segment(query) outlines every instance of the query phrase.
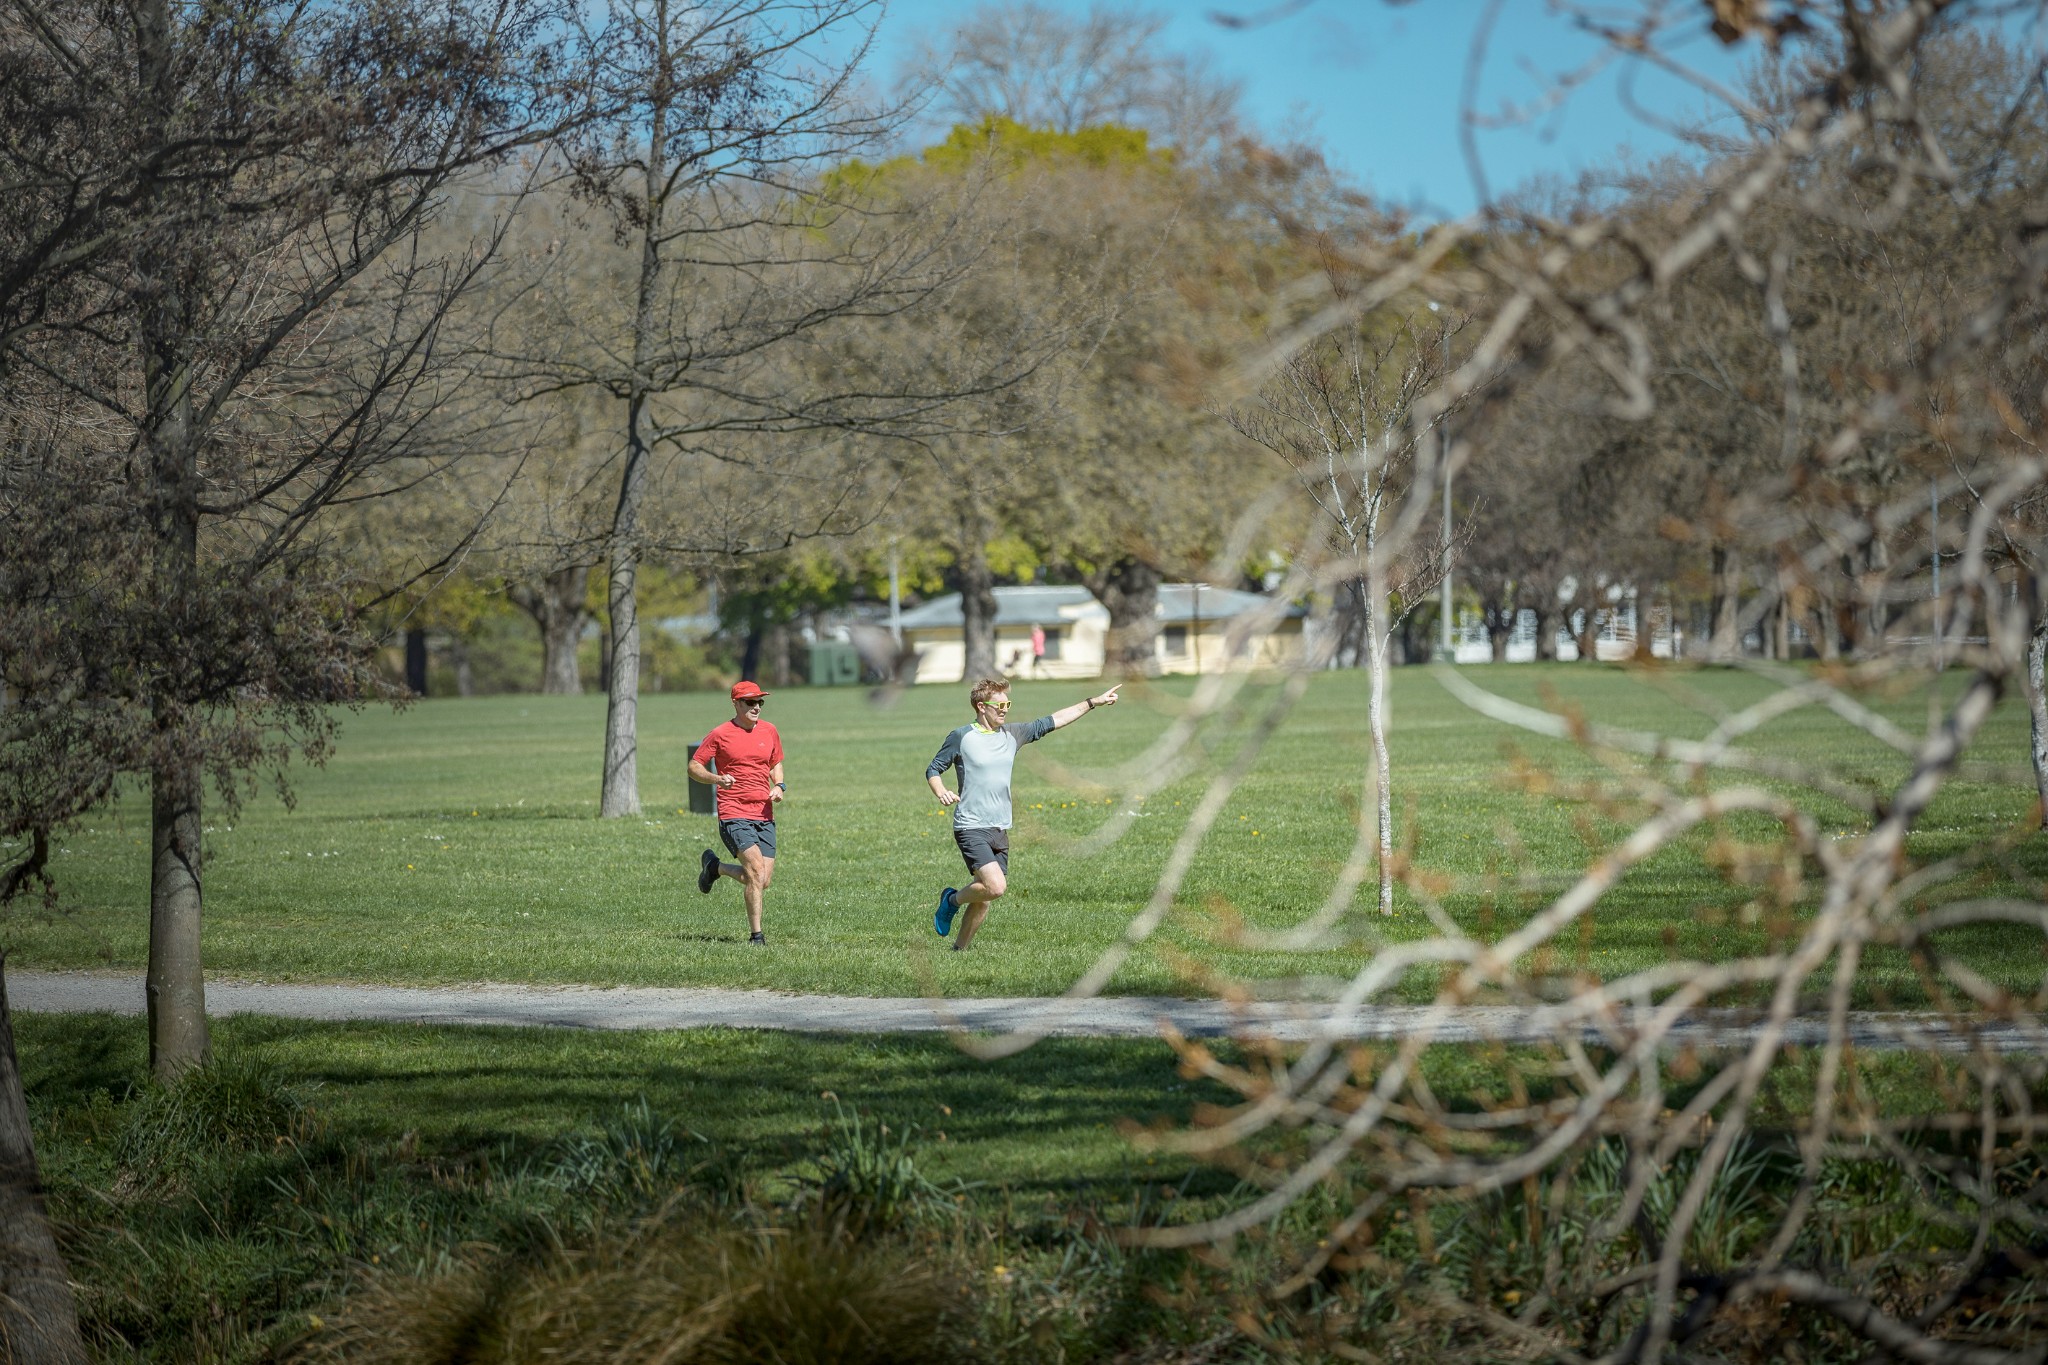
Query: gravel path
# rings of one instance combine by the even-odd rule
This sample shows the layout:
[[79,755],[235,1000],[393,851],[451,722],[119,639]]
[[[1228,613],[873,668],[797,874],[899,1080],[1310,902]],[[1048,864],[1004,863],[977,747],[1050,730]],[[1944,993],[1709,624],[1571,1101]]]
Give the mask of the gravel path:
[[[491,984],[435,988],[340,984],[271,984],[214,979],[207,983],[207,1008],[212,1015],[251,1014],[303,1019],[598,1029],[681,1029],[717,1027],[844,1033],[999,1032],[1028,1029],[1050,1036],[1155,1038],[1168,1023],[1184,1035],[1203,1037],[1243,1032],[1286,1040],[1403,1038],[1430,1028],[1441,1041],[1527,1041],[1555,1037],[1562,1025],[1595,1044],[1625,1041],[1627,1016],[1567,1024],[1554,1007],[1473,1006],[1440,1015],[1427,1007],[1379,1006],[1347,1018],[1316,1002],[1228,1002],[1151,997],[1111,997],[1084,1001],[1038,998],[923,999],[847,997],[717,989],[550,987]],[[7,996],[14,1009],[37,1013],[145,1013],[141,976],[18,970],[6,973]],[[1852,1017],[1850,1037],[1860,1049],[1967,1049],[1973,1042],[1932,1015],[1860,1013]],[[1722,1047],[1739,1045],[1754,1034],[1750,1020],[1725,1013],[1691,1020],[1674,1033],[1675,1041]],[[2000,1051],[2048,1049],[2043,1030],[1996,1023],[1977,1036]],[[1795,1019],[1787,1041],[1810,1046],[1826,1039],[1822,1020]]]

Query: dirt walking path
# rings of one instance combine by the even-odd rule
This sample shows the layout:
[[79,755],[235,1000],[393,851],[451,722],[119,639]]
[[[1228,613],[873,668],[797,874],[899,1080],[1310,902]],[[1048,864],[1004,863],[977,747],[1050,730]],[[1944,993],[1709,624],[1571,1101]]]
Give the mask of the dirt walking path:
[[[715,1027],[842,1033],[1006,1032],[1025,1029],[1051,1036],[1156,1038],[1167,1025],[1187,1036],[1210,1037],[1241,1033],[1286,1041],[1396,1039],[1428,1031],[1442,1041],[1538,1041],[1567,1028],[1591,1044],[1622,1044],[1631,1032],[1626,1012],[1599,1019],[1568,1018],[1556,1007],[1471,1006],[1440,1013],[1428,1007],[1379,1005],[1349,1014],[1321,1002],[1228,1002],[1157,997],[955,999],[842,997],[708,988],[589,987],[488,984],[430,988],[355,984],[276,984],[213,979],[206,984],[209,1014],[252,1014],[301,1019],[560,1028],[670,1030]],[[13,1009],[35,1013],[146,1013],[140,975],[18,970],[6,973],[6,991]],[[1858,1048],[1964,1050],[1980,1042],[1999,1051],[2048,1049],[2048,1031],[1998,1023],[1973,1036],[1959,1033],[1938,1015],[1864,1012],[1851,1017],[1849,1038]],[[1725,1012],[1688,1021],[1673,1034],[1674,1042],[1706,1047],[1737,1047],[1754,1037],[1755,1020]],[[1825,1021],[1803,1017],[1792,1022],[1786,1042],[1804,1047],[1826,1041]]]

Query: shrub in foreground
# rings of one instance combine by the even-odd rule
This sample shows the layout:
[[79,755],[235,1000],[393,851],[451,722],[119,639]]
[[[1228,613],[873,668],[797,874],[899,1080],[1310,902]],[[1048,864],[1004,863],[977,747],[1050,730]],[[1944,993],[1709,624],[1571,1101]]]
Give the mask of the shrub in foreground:
[[308,1344],[306,1359],[365,1365],[587,1365],[685,1361],[713,1365],[907,1365],[976,1359],[967,1336],[974,1308],[959,1279],[919,1250],[899,1243],[850,1237],[837,1227],[815,1222],[785,1229],[736,1229],[671,1209],[631,1223],[600,1225],[584,1236],[518,1252],[483,1252],[426,1275],[380,1273],[351,1295],[342,1318]]

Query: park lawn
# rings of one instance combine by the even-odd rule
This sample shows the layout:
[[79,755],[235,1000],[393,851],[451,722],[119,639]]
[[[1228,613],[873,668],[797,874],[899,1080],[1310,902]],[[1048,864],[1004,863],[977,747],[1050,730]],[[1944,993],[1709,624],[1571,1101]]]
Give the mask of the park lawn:
[[[215,1060],[229,1075],[266,1077],[252,1098],[208,1103],[173,1127],[151,1105],[144,1030],[133,1018],[17,1015],[15,1025],[42,1173],[87,1330],[101,1359],[222,1362],[290,1359],[372,1274],[430,1273],[459,1258],[577,1239],[591,1226],[680,1200],[685,1212],[719,1199],[727,1217],[798,1223],[804,1188],[851,1118],[870,1136],[884,1124],[948,1210],[935,1233],[951,1263],[1060,1266],[1077,1228],[1128,1223],[1139,1207],[1221,1207],[1236,1180],[1183,1157],[1139,1153],[1120,1134],[1126,1122],[1186,1124],[1197,1101],[1226,1098],[1220,1087],[1179,1077],[1160,1042],[1057,1040],[1000,1063],[977,1062],[939,1038],[811,1036],[712,1030],[654,1034],[320,1023],[236,1017],[215,1022]],[[306,1106],[305,1121],[263,1126],[265,1088],[281,1086]]]
[[[703,985],[862,994],[1026,995],[1061,992],[1118,938],[1148,897],[1210,775],[1229,764],[1279,690],[1259,684],[1199,733],[1205,768],[1138,805],[1117,791],[1116,768],[1140,763],[1192,692],[1188,680],[1125,689],[1126,702],[1024,750],[1017,772],[1012,888],[969,955],[947,954],[928,926],[938,888],[962,880],[947,821],[924,790],[922,771],[945,731],[968,716],[958,687],[920,687],[879,708],[863,690],[785,689],[768,706],[786,744],[792,800],[780,812],[782,855],[768,900],[769,952],[747,949],[736,885],[700,897],[693,885],[698,851],[716,841],[709,818],[687,813],[685,752],[730,707],[714,694],[652,695],[641,700],[643,817],[605,822],[595,816],[602,697],[446,699],[346,716],[337,753],[326,769],[297,771],[292,808],[259,791],[235,814],[216,801],[207,824],[206,952],[212,972],[253,979]],[[1235,919],[1268,930],[1296,922],[1320,906],[1352,842],[1368,751],[1362,673],[1316,675],[1199,848],[1166,929],[1116,972],[1112,993],[1193,990],[1190,964],[1277,992],[1351,975],[1379,943],[1430,932],[1405,895],[1392,920],[1369,913],[1373,890],[1361,891],[1344,946],[1300,954],[1229,945],[1215,931]],[[1570,780],[1592,770],[1588,757],[1477,717],[1446,694],[1425,669],[1396,670],[1392,698],[1397,828],[1421,866],[1456,882],[1445,906],[1469,929],[1493,935],[1520,922],[1623,826],[1557,794],[1533,794],[1504,778],[1512,753]],[[55,860],[60,909],[15,915],[5,930],[14,966],[140,970],[146,957],[147,804],[134,794],[66,836]],[[1762,822],[1737,819],[1635,870],[1570,950],[1610,977],[1676,955],[1709,959],[1764,945],[1771,930],[1703,855],[1713,837],[1762,838]],[[1557,665],[1466,669],[1471,680],[1522,702],[1560,701],[1604,722],[1697,736],[1769,686],[1744,672]],[[1744,743],[1880,788],[1900,778],[1905,760],[1817,708],[1775,719]],[[1955,783],[1941,796],[1910,847],[1921,862],[2027,822],[2034,796],[2023,784]],[[2018,990],[2040,984],[2040,938],[2002,926],[1950,940],[1977,969]],[[2008,700],[1992,719],[1979,754],[2018,768],[2028,753],[2024,707]],[[1907,964],[1881,954],[1865,967],[1865,1003],[1913,1003],[1921,992]],[[2048,849],[2033,835],[1977,893],[2048,874]],[[1020,717],[1078,700],[1083,684],[1025,683],[1014,691]],[[1909,730],[1925,724],[1927,695],[1918,690],[1871,702]],[[1852,810],[1824,800],[1809,804],[1834,834],[1862,828]],[[1126,811],[1129,830],[1103,849],[1088,837]]]
[[[1113,1200],[1148,1179],[1184,1181],[1196,1167],[1187,1157],[1137,1153],[1122,1134],[1129,1123],[1185,1125],[1196,1103],[1228,1100],[1223,1087],[1178,1076],[1172,1051],[1159,1041],[1058,1039],[998,1062],[978,1061],[939,1036],[800,1035],[740,1030],[608,1032],[297,1021],[238,1016],[213,1022],[216,1054],[269,1067],[302,1095],[330,1128],[364,1151],[401,1147],[426,1159],[483,1156],[515,1165],[566,1135],[598,1131],[637,1103],[728,1152],[738,1167],[784,1198],[801,1175],[836,1107],[919,1129],[915,1155],[928,1175],[971,1185],[976,1205],[1023,1203],[1036,1210]],[[38,1123],[38,1150],[52,1176],[100,1188],[112,1182],[111,1151],[91,1152],[98,1095],[118,1101],[147,1080],[147,1035],[132,1017],[18,1015],[23,1078]],[[1207,1183],[1227,1190],[1234,1181],[1206,1171]]]
[[[215,1090],[199,1072],[180,1085],[213,1097],[172,1112],[146,1077],[145,1032],[134,1018],[28,1015],[14,1020],[43,1178],[87,1329],[102,1359],[230,1362],[291,1359],[377,1275],[432,1275],[468,1258],[527,1254],[614,1233],[637,1211],[665,1209],[687,1218],[799,1226],[825,1162],[856,1119],[869,1138],[885,1125],[944,1210],[919,1213],[914,1244],[980,1285],[1069,1318],[1074,1350],[1011,1353],[987,1358],[1096,1359],[1179,1330],[1210,1339],[1231,1320],[1228,1276],[1187,1297],[1195,1267],[1182,1256],[1122,1248],[1116,1230],[1142,1223],[1186,1223],[1240,1207],[1258,1193],[1224,1168],[1130,1142],[1135,1127],[1176,1129],[1232,1096],[1214,1082],[1183,1076],[1160,1041],[1052,1040],[1000,1062],[976,1061],[941,1039],[704,1031],[609,1033],[226,1018],[215,1023]],[[1422,1063],[1432,1094],[1456,1108],[1498,1107],[1521,1085],[1538,1100],[1558,1091],[1560,1070],[1550,1049],[1435,1048]],[[1292,1267],[1352,1199],[1353,1166],[1239,1247],[1232,1273],[1242,1289]],[[1943,1058],[1882,1053],[1852,1058],[1849,1088],[1893,1117],[1947,1108]],[[1765,1085],[1758,1143],[1779,1150],[1810,1109],[1811,1059],[1792,1062]],[[1245,1154],[1293,1163],[1319,1132],[1270,1132]],[[1909,1242],[1961,1255],[1970,1230],[1914,1225]],[[1441,1244],[1487,1213],[1446,1204],[1431,1213]],[[1194,1317],[1164,1320],[1153,1291],[1178,1289]],[[1384,1249],[1400,1263],[1414,1252],[1395,1229]],[[281,1089],[306,1108],[281,1114],[271,1101]],[[1245,1063],[1244,1048],[1219,1043],[1223,1061]],[[1682,1082],[1667,1097],[1681,1105],[1692,1093]],[[1791,1162],[1772,1167],[1789,1187]]]

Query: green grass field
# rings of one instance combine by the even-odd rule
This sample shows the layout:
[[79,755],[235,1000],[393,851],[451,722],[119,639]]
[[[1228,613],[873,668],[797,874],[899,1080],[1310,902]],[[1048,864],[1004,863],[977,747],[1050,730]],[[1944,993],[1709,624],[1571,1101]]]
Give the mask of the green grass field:
[[[1225,1299],[1177,1316],[1153,1300],[1188,1273],[1185,1260],[1123,1260],[1101,1228],[1216,1211],[1243,1200],[1229,1172],[1132,1146],[1125,1124],[1184,1124],[1221,1089],[1179,1076],[1163,1043],[1054,1040],[1001,1063],[976,1062],[941,1038],[797,1036],[722,1030],[637,1035],[222,1019],[214,1036],[226,1066],[260,1067],[311,1105],[312,1127],[228,1142],[202,1124],[156,1158],[164,1094],[145,1085],[145,1032],[137,1019],[25,1017],[18,1021],[22,1066],[55,1215],[96,1349],[107,1359],[250,1361],[286,1359],[384,1274],[430,1273],[483,1246],[514,1250],[601,1222],[610,1196],[577,1183],[591,1151],[642,1101],[744,1182],[753,1216],[792,1220],[841,1101],[873,1122],[920,1129],[919,1171],[967,1185],[944,1258],[973,1279],[985,1329],[1014,1328],[995,1360],[1104,1359],[1176,1330],[1205,1340],[1228,1328]],[[942,734],[966,715],[959,688],[924,688],[879,711],[861,693],[789,690],[769,704],[787,743],[792,790],[764,952],[746,949],[736,886],[695,892],[696,852],[714,837],[707,817],[688,815],[682,767],[687,745],[727,712],[716,696],[652,696],[643,703],[642,819],[604,822],[594,815],[601,698],[453,700],[350,716],[330,767],[298,774],[294,809],[265,795],[209,818],[206,947],[213,973],[265,979],[696,984],[869,993],[1022,994],[1060,990],[1118,935],[1151,888],[1209,773],[1232,759],[1272,690],[1202,732],[1207,769],[1149,800],[1121,842],[1084,856],[1085,840],[1129,801],[1088,782],[1145,752],[1189,694],[1168,683],[1024,751],[1012,885],[971,955],[946,954],[928,928],[931,900],[960,867],[921,775]],[[1209,932],[1225,910],[1271,928],[1319,906],[1350,843],[1366,751],[1362,677],[1317,677],[1207,841],[1159,946],[1133,957],[1114,990],[1190,990],[1185,958],[1267,983],[1350,973],[1380,941],[1428,931],[1413,907],[1384,922],[1361,896],[1351,945],[1304,956],[1230,949]],[[1418,669],[1394,680],[1398,821],[1422,865],[1461,884],[1445,904],[1477,933],[1505,931],[1621,828],[1589,809],[1503,780],[1513,754],[1573,779],[1589,772],[1585,756],[1475,719]],[[5,926],[11,966],[141,969],[146,951],[146,806],[132,797],[68,835],[56,860],[60,910],[18,914]],[[1634,873],[1595,919],[1588,962],[1609,974],[1681,953],[1718,957],[1766,939],[1709,855],[1714,838],[1757,838],[1761,825],[1738,823],[1701,834]],[[1471,669],[1475,681],[1523,701],[1558,697],[1605,721],[1696,736],[1765,687],[1744,675],[1706,670],[1641,679],[1610,668]],[[1825,715],[1803,711],[1775,722],[1751,743],[1876,786],[1897,779],[1903,761]],[[1922,862],[2025,823],[2033,808],[2027,787],[1960,784],[1947,791],[1911,845]],[[2043,969],[2038,937],[1987,929],[1954,947],[1992,978],[2033,988]],[[1890,1114],[1938,1103],[1924,1057],[1865,1058],[1859,1084]],[[1443,1048],[1427,1064],[1439,1096],[1501,1098],[1504,1059],[1483,1049]],[[1278,1224],[1243,1274],[1281,1264],[1319,1233],[1320,1204]],[[2016,765],[2026,756],[2025,712],[2010,704],[1996,716],[1982,754]],[[1881,957],[1865,967],[1865,1000],[1915,1003],[1911,973]],[[2048,852],[2029,834],[1997,875],[2037,896]],[[1790,1062],[1764,1126],[1793,1122],[1810,1078]],[[1038,714],[1079,697],[1079,685],[1019,686],[1019,713]],[[1904,694],[1882,705],[1902,725],[1925,722],[1927,697]],[[1861,827],[1850,809],[1813,806],[1837,835]],[[1461,1236],[1463,1212],[1443,1209],[1444,1236]]]
[[[771,952],[748,951],[736,884],[700,897],[693,884],[698,851],[716,840],[709,817],[687,814],[686,749],[730,710],[720,695],[651,695],[641,706],[643,819],[596,818],[601,697],[439,700],[348,716],[331,765],[297,773],[294,809],[261,792],[232,817],[217,803],[208,819],[205,946],[211,972],[256,979],[710,985],[866,994],[1030,994],[1062,991],[1119,934],[1150,891],[1209,773],[1230,760],[1274,691],[1260,688],[1201,733],[1208,768],[1147,801],[1119,843],[1086,857],[1079,843],[1130,802],[1088,783],[1142,754],[1187,700],[1188,684],[1130,689],[1126,702],[1026,749],[1018,765],[1012,885],[971,954],[944,953],[928,922],[937,890],[962,878],[947,821],[923,788],[922,770],[947,728],[968,718],[961,688],[926,686],[879,710],[861,690],[785,689],[768,707],[785,740],[792,788],[767,915]],[[1187,991],[1188,956],[1231,975],[1265,981],[1350,975],[1382,933],[1398,940],[1428,930],[1413,909],[1385,922],[1361,894],[1351,946],[1303,955],[1225,948],[1210,931],[1222,911],[1266,928],[1291,924],[1319,906],[1351,842],[1366,754],[1364,676],[1336,672],[1317,677],[1201,849],[1167,930],[1119,972],[1113,992]],[[1476,717],[1445,694],[1425,670],[1397,670],[1392,694],[1397,827],[1424,867],[1461,880],[1449,907],[1475,932],[1501,932],[1543,901],[1541,889],[1487,891],[1487,878],[1557,885],[1620,828],[1587,808],[1514,788],[1503,777],[1510,748],[1570,776],[1588,770],[1584,756]],[[141,968],[146,957],[147,805],[132,797],[67,836],[55,860],[62,909],[17,915],[6,928],[10,963],[27,968]],[[1741,913],[1749,892],[1727,883],[1701,854],[1715,836],[1755,837],[1759,824],[1704,832],[1635,872],[1596,917],[1587,963],[1608,976],[1678,953],[1709,959],[1764,942],[1768,927]],[[1467,670],[1474,681],[1524,702],[1557,697],[1608,723],[1703,735],[1719,712],[1763,695],[1763,681],[1722,669],[1631,675],[1615,668],[1557,665]],[[1901,775],[1904,762],[1861,733],[1812,708],[1774,721],[1747,742],[1881,787]],[[1955,784],[1943,795],[1911,846],[1923,861],[2027,820],[2033,797],[2026,787]],[[1983,970],[2015,987],[2039,984],[2040,942],[2019,929],[1979,929],[1956,946]],[[2014,700],[1995,715],[1980,754],[2016,766],[2026,757],[2025,710]],[[1037,715],[1083,696],[1081,684],[1020,683],[1016,715]],[[1903,1002],[1916,993],[1905,965],[1880,958],[1866,972],[1866,993]],[[1879,707],[1909,729],[1925,724],[1926,694],[1885,699]],[[2012,867],[2031,879],[2048,871],[2048,852],[2038,838],[2022,842]],[[1848,807],[1813,806],[1838,834],[1861,828]]]
[[[17,1038],[51,1207],[99,1359],[137,1361],[284,1361],[375,1274],[431,1271],[478,1249],[572,1240],[611,1212],[729,1185],[751,1217],[800,1222],[793,1203],[843,1114],[908,1135],[918,1173],[958,1192],[960,1261],[1058,1266],[1082,1221],[1127,1222],[1134,1203],[1186,1200],[1211,1208],[1235,1183],[1226,1173],[1134,1150],[1119,1131],[1126,1121],[1185,1123],[1197,1101],[1224,1099],[1221,1087],[1178,1079],[1164,1044],[1058,1039],[1002,1064],[977,1063],[940,1038],[837,1038],[720,1030],[602,1035],[569,1031],[320,1024],[238,1017],[215,1023],[216,1054],[228,1068],[259,1068],[305,1103],[310,1124],[281,1124],[244,1096],[167,1124],[160,1091],[147,1087],[145,1034],[133,1018],[21,1016]],[[637,1113],[677,1134],[677,1160],[643,1167],[661,1148],[615,1150],[606,1134],[632,1128]]]

